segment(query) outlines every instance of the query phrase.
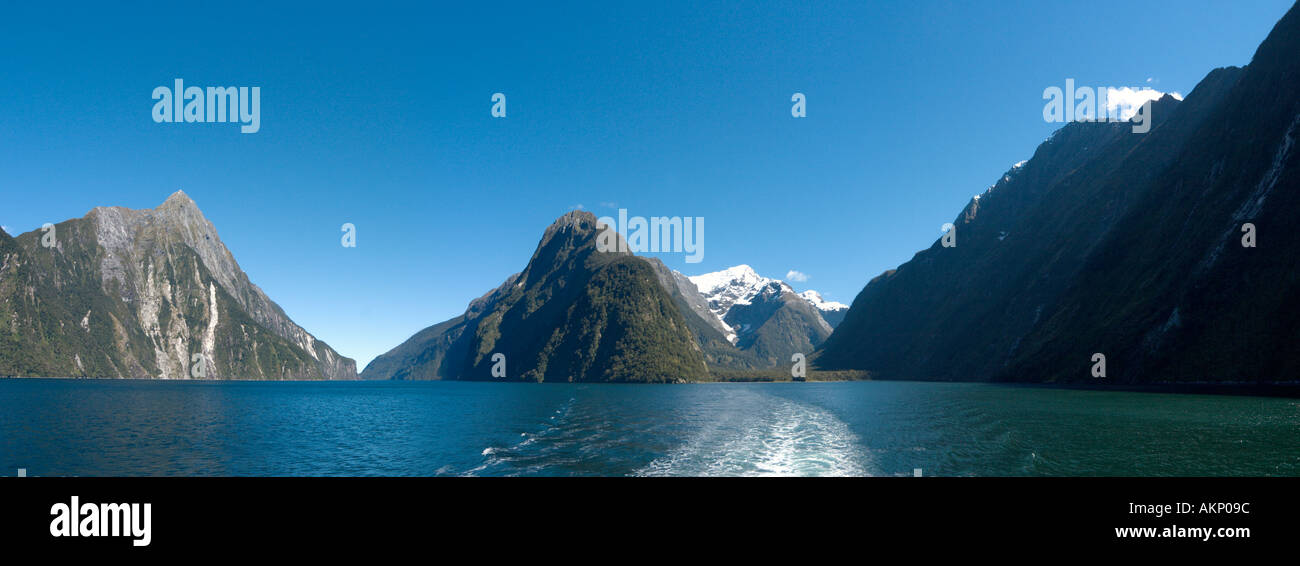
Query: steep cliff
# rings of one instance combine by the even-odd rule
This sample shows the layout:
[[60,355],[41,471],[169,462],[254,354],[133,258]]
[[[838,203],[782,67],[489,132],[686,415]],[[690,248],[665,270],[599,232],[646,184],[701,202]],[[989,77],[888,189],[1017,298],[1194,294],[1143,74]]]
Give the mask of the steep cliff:
[[246,276],[191,198],[179,191],[154,210],[97,207],[83,218],[58,223],[51,232],[39,231],[0,239],[0,373],[13,375],[159,378],[354,379],[356,362],[342,356],[297,325]]

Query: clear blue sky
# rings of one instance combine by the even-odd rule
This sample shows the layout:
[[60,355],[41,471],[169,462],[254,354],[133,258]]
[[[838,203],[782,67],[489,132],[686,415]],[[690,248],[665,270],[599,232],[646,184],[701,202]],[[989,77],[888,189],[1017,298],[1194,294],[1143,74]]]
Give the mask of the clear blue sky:
[[[746,262],[768,277],[799,269],[811,278],[795,285],[849,303],[867,280],[927,247],[967,202],[1058,127],[1041,119],[1043,89],[1073,77],[1083,86],[1146,86],[1185,94],[1213,67],[1245,64],[1290,2],[1251,0],[1242,2],[850,2],[825,4],[668,2],[575,4],[499,3],[414,8],[377,2],[346,6],[168,2],[150,6],[6,7],[0,24],[0,224],[19,234],[108,204],[151,209],[179,188],[194,198],[247,273],[302,326],[363,365],[421,328],[461,313],[467,303],[524,266],[545,226],[573,206],[611,215],[610,202],[639,214],[705,217],[705,262],[687,265],[681,255],[662,256],[669,266],[692,275]],[[196,86],[261,86],[261,132],[245,135],[229,124],[155,124],[150,91],[177,78]],[[507,94],[507,118],[489,116],[493,92]],[[807,118],[790,117],[793,92],[807,94]],[[358,247],[342,248],[340,226],[357,224]]]

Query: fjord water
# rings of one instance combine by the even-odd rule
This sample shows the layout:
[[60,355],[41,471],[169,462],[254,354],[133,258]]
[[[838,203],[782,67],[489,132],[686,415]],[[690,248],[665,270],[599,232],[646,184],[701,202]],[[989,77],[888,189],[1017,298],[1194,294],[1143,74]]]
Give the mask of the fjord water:
[[433,382],[209,382],[0,379],[0,460],[9,476],[22,467],[35,476],[222,475],[910,475],[919,467],[925,475],[1300,475],[1300,402],[1281,398],[1085,391],[974,384],[896,382],[704,384],[666,386]]

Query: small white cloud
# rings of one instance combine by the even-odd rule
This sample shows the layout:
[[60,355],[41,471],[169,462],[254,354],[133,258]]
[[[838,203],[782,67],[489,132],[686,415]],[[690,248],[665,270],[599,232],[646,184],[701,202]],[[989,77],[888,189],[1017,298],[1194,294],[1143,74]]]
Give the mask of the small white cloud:
[[1147,83],[1152,83],[1154,79],[1152,78],[1154,77],[1150,77],[1146,78],[1146,80]]
[[785,278],[791,281],[799,282],[803,282],[807,281],[809,277],[806,274],[796,270],[789,270],[786,275]]
[[569,210],[584,210],[584,205],[580,203],[570,207]]
[[[1122,120],[1129,120],[1135,115],[1140,107],[1146,102],[1157,100],[1167,94],[1150,88],[1135,89],[1128,87],[1118,88],[1107,88],[1106,96],[1107,116],[1117,116]],[[1176,100],[1182,100],[1182,94],[1176,92],[1170,93]]]
[[617,203],[613,202],[602,202],[598,204],[602,207],[613,209],[617,209],[618,207]]

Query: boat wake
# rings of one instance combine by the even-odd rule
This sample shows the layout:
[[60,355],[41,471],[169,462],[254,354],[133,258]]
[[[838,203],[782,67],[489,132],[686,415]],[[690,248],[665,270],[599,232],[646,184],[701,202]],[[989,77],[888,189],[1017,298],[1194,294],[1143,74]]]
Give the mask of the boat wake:
[[845,423],[826,410],[813,406],[773,397],[774,406],[768,411],[725,417],[702,428],[681,446],[637,471],[635,475],[648,476],[853,476],[870,475],[865,465],[867,454],[859,448],[858,440]]
[[518,436],[522,439],[510,446],[488,446],[481,451],[484,460],[480,465],[466,471],[460,475],[473,476],[484,474],[496,475],[500,474],[515,475],[519,472],[511,473],[510,469],[529,454],[530,447],[539,441],[562,433],[566,427],[566,420],[573,408],[576,398],[571,398],[555,410],[536,430],[521,432]]

